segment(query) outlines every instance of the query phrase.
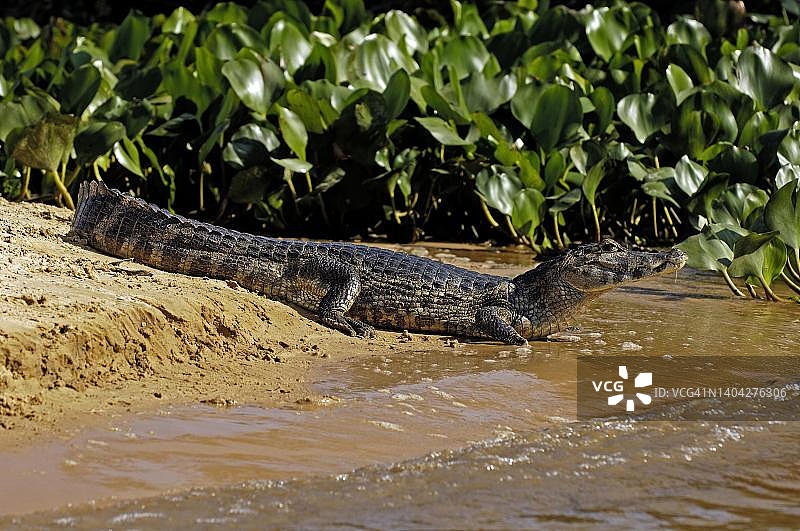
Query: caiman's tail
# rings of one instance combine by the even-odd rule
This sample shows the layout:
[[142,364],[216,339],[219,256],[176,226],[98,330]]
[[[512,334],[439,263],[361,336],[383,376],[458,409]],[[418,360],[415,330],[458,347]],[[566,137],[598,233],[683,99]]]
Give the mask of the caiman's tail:
[[80,184],[76,208],[72,222],[72,229],[74,233],[83,238],[89,239],[91,236],[100,219],[101,214],[104,209],[112,210],[115,205],[119,204],[120,198],[102,182],[96,181],[87,181]]
[[227,271],[235,270],[228,262],[248,253],[258,245],[253,245],[256,237],[182,217],[114,189],[108,188],[102,181],[83,182],[80,187],[76,209],[72,224],[73,232],[92,247],[117,257],[135,259],[140,262],[165,270],[193,275],[216,277],[228,277]]

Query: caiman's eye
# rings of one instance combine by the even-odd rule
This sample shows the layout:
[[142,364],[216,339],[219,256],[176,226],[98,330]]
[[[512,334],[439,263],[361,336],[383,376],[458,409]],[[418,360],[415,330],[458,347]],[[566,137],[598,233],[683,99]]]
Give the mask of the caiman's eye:
[[608,241],[602,243],[601,248],[602,252],[613,252],[617,250],[617,244],[613,242],[608,242]]

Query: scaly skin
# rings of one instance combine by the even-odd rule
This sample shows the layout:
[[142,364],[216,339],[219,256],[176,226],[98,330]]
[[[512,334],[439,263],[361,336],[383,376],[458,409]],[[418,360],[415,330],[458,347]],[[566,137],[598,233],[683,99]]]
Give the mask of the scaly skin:
[[677,250],[661,253],[630,251],[612,240],[576,247],[513,279],[474,272],[423,257],[350,243],[323,243],[276,239],[238,232],[181,217],[96,182],[81,184],[72,231],[97,250],[122,258],[130,258],[165,271],[234,280],[243,287],[312,312],[321,323],[352,335],[371,337],[374,327],[494,339],[515,345],[556,332],[582,306],[606,291],[623,283],[678,269],[686,262],[685,254]]

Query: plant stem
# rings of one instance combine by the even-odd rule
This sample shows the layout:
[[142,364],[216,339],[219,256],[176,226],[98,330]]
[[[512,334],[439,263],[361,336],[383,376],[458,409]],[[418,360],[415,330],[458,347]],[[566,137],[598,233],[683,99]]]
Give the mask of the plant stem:
[[631,210],[630,223],[630,225],[634,225],[635,218],[638,204],[638,197],[634,197],[633,206]]
[[305,174],[308,191],[309,194],[313,192],[313,188],[310,176],[310,172],[306,171]]
[[293,172],[287,169],[284,173],[284,176],[295,204],[297,203],[297,195],[296,190],[292,181]]
[[759,279],[767,296],[768,299],[777,302],[785,302],[785,299],[776,295],[762,276],[760,276]]
[[329,226],[331,225],[329,217],[326,208],[323,198],[322,194],[318,194],[318,199],[323,219],[326,225]]
[[562,251],[564,248],[564,244],[562,240],[559,228],[558,219],[558,213],[554,213],[553,218],[554,230],[558,247]]
[[599,221],[598,213],[595,205],[591,204],[592,211],[595,228],[596,241],[600,242],[601,238],[601,231]]
[[728,273],[726,269],[721,269],[721,273],[731,291],[738,297],[745,297],[744,293],[735,285]]
[[[790,257],[787,260],[787,265],[792,277],[796,279],[800,283],[800,275],[793,265]],[[800,248],[798,249],[794,249],[795,253],[795,260],[798,268],[800,265]]]
[[53,176],[55,185],[61,196],[65,200],[66,205],[69,209],[73,210],[75,209],[73,201],[70,195],[57,171],[52,171]]
[[668,222],[674,236],[676,238],[678,237],[678,233],[674,224],[668,208],[666,204],[662,205]]
[[505,215],[505,218],[507,226],[512,235],[516,240],[521,241],[524,243],[524,241],[519,235],[516,231],[512,223],[510,216]]
[[757,294],[752,284],[746,283],[746,286],[748,291],[752,298],[757,299],[761,298],[757,295]]
[[658,233],[657,212],[657,199],[654,197],[652,197],[652,210],[653,224],[654,236],[657,241],[659,237]]
[[70,186],[75,180],[81,168],[81,166],[77,165],[70,174],[68,178],[65,181],[65,186]]
[[799,285],[794,282],[787,276],[785,272],[781,272],[781,277],[786,284],[794,291],[799,294],[800,294],[800,285]]
[[488,207],[483,199],[480,199],[481,208],[486,218],[492,227],[499,227],[499,223],[494,219],[489,210]]
[[26,165],[23,173],[23,177],[21,190],[17,200],[20,201],[27,199],[28,195],[28,188],[30,179],[31,167]]
[[201,167],[199,183],[199,211],[204,211],[204,176],[205,172]]
[[97,180],[98,181],[102,181],[102,178],[99,172],[99,167],[96,160],[93,163],[93,171],[94,175]]

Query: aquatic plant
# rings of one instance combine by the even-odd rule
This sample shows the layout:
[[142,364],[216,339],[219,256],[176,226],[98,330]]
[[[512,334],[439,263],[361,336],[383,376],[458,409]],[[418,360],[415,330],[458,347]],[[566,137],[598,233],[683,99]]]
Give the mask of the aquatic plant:
[[302,1],[263,0],[249,8],[222,2],[197,15],[184,8],[150,18],[133,10],[119,25],[94,24],[85,28],[58,18],[41,27],[29,19],[4,19],[0,25],[0,193],[11,198],[61,201],[68,206],[80,180],[99,178],[173,209],[251,230],[335,237],[380,235],[407,240],[419,238],[510,239],[540,251],[607,234],[643,245],[679,244],[690,253],[690,265],[720,272],[736,293],[734,278],[743,277],[748,290],[760,284],[769,300],[778,298],[771,286],[777,278],[799,292],[797,183],[800,176],[800,88],[800,30],[797,3],[786,0],[771,14],[744,13],[735,2],[703,0],[696,11],[663,22],[657,11],[641,3],[620,1],[578,9],[530,0],[475,5],[451,0],[447,14],[427,10],[370,12],[362,0],[330,0],[315,14]]

